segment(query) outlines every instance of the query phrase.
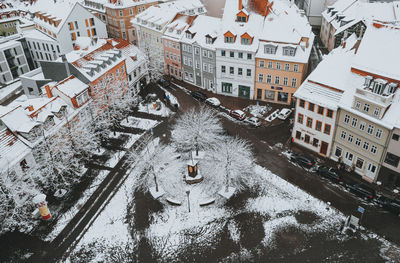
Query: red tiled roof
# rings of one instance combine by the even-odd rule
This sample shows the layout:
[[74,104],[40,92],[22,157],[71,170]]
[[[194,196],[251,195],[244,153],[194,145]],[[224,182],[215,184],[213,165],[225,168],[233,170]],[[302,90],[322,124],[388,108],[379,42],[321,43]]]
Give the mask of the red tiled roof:
[[110,50],[114,48],[112,44],[107,42],[107,43],[103,45],[95,50],[77,60],[71,63],[75,66],[75,67],[80,68],[84,65],[89,61],[93,61],[95,56],[96,57],[99,54],[104,52],[105,51]]

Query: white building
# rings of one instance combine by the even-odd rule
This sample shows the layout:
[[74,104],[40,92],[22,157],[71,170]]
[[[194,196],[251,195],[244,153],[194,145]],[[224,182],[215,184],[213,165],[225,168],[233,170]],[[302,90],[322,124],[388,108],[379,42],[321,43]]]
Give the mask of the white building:
[[329,6],[335,3],[338,0],[302,0],[298,1],[295,1],[298,6],[303,10],[309,21],[312,26],[316,26],[317,27],[321,26],[322,16],[322,12]]
[[106,24],[107,24],[107,19],[105,6],[103,6],[109,2],[106,0],[84,0],[83,3],[84,7],[90,11],[90,12],[96,16]]
[[138,43],[140,47],[150,59],[150,67],[160,72],[164,72],[165,65],[164,64],[164,53],[162,41],[161,39],[166,29],[169,22],[174,18],[177,13],[187,14],[190,15],[205,14],[206,10],[203,4],[198,0],[179,0],[177,1],[173,1],[149,7],[146,11],[139,14],[133,19],[131,21],[132,25],[135,26],[138,37]]
[[[346,78],[342,78],[350,71],[350,62],[354,55],[354,51],[350,51],[346,48],[339,47],[326,56],[316,68],[301,85],[294,95],[297,98],[295,116],[295,120],[292,133],[293,142],[319,154],[324,157],[330,157],[333,141],[339,103],[347,86]],[[347,41],[348,47],[352,47],[356,41],[354,36]]]
[[30,11],[35,14],[34,21],[36,29],[42,32],[49,37],[57,41],[60,47],[60,53],[64,54],[73,50],[78,37],[83,36],[94,38],[107,38],[106,24],[98,18],[80,4],[66,1],[64,2],[56,2],[48,0],[41,0],[43,1],[38,1],[30,7]]

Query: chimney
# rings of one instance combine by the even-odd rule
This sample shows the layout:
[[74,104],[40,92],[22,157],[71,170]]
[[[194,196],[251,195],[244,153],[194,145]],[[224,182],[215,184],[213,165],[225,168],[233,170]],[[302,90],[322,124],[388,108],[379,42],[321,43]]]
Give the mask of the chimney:
[[51,89],[49,85],[46,85],[45,88],[46,93],[48,98],[52,98],[53,96],[52,91],[51,93]]
[[361,26],[361,27],[360,31],[359,36],[356,43],[354,48],[355,50],[355,54],[357,54],[359,46],[360,46],[361,42],[364,32],[365,29],[364,26]]
[[362,24],[360,31],[359,36],[359,38],[357,39],[361,40],[363,36],[365,28]]
[[35,111],[34,110],[34,109],[33,105],[30,105],[27,107],[29,112]]
[[239,7],[238,5],[239,10],[242,10],[243,8],[242,0],[239,0]]
[[344,48],[346,47],[346,42],[348,34],[348,31],[346,30],[345,29],[343,37],[341,41],[341,45],[343,49]]
[[64,54],[61,55],[62,61],[64,63],[67,75],[66,77],[69,77],[71,74],[69,68],[68,62],[66,58],[66,55]]

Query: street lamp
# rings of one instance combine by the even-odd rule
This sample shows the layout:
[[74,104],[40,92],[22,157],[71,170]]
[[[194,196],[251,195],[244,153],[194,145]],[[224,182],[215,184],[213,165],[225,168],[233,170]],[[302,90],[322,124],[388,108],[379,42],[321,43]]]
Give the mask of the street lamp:
[[188,188],[186,188],[186,192],[188,203],[188,212],[190,212],[190,198],[189,197],[190,193],[190,189]]

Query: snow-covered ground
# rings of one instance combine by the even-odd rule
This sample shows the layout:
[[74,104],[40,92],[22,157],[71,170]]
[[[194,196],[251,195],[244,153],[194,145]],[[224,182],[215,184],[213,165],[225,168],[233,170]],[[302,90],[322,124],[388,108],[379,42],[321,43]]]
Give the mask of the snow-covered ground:
[[146,119],[135,117],[129,116],[129,117],[124,119],[120,124],[123,126],[127,127],[143,129],[144,130],[148,130],[154,127],[159,124],[159,121],[154,120]]
[[57,220],[58,220],[56,225],[52,231],[45,239],[47,241],[51,241],[57,236],[73,217],[77,214],[79,210],[85,203],[90,197],[95,190],[96,190],[98,186],[104,179],[109,173],[109,171],[107,170],[102,170],[99,174],[93,181],[91,185],[83,192],[82,196],[77,203],[73,206],[66,212],[61,215]]
[[141,112],[147,113],[164,117],[167,117],[171,115],[172,111],[167,107],[166,107],[164,103],[160,102],[161,104],[161,109],[158,110],[154,109],[153,104],[154,103],[140,103],[138,107],[138,111]]

